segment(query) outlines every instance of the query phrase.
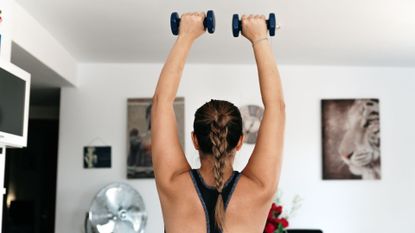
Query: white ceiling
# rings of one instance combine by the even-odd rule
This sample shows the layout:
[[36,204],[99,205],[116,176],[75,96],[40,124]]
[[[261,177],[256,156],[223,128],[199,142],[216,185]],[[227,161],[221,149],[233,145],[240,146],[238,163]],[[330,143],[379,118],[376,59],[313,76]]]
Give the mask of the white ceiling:
[[267,15],[271,12],[276,12],[278,20],[282,28],[276,38],[271,41],[279,63],[290,64],[354,65],[363,66],[415,66],[415,0],[260,0],[211,0],[207,1],[193,0],[38,0],[15,0],[20,4],[46,28],[77,59],[82,62],[163,62],[174,40],[169,27],[169,17],[173,10],[181,12],[215,9],[217,27],[215,34],[207,34],[194,45],[189,60],[195,63],[250,63],[254,61],[247,41],[243,38],[233,39],[231,32],[231,18],[233,13],[259,13]]

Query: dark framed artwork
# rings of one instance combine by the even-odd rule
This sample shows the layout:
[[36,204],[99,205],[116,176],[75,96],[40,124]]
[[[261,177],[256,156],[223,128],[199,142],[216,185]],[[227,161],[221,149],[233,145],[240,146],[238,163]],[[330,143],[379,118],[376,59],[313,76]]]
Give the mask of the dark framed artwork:
[[[154,178],[154,173],[152,165],[151,146],[151,116],[152,98],[136,98],[134,99],[127,99],[127,106],[128,110],[127,117],[127,136],[128,140],[127,145],[128,150],[127,163],[127,178],[131,179],[138,178]],[[184,110],[185,106],[184,97],[177,97],[174,102],[174,109],[176,117],[179,139],[183,149],[184,147]]]
[[83,159],[84,168],[88,169],[93,168],[111,168],[111,147],[109,146],[85,146],[83,155],[84,161]]
[[331,100],[322,100],[322,124],[323,158],[323,179],[327,180],[336,179],[352,179],[377,180],[381,178],[380,127],[379,99],[333,99]]

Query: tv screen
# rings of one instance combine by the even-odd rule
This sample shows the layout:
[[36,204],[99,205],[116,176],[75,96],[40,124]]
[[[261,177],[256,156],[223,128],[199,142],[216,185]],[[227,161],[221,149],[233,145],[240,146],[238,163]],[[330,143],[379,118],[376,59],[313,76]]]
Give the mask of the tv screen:
[[0,69],[0,131],[14,135],[23,136],[24,130],[24,119],[25,103],[26,85],[25,81],[17,77],[4,69]]

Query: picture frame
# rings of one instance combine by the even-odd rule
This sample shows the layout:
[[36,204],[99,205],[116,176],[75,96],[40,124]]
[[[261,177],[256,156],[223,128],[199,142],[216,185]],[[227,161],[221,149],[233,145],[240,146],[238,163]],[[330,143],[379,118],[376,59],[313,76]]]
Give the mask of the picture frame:
[[322,107],[322,126],[323,168],[323,180],[341,179],[346,180],[377,180],[381,179],[381,164],[380,141],[380,122],[379,99],[325,99],[321,101]]
[[[131,98],[127,100],[127,139],[128,137],[127,146],[127,179],[146,178],[154,178],[154,173],[152,165],[151,146],[151,116],[152,98]],[[184,136],[185,110],[185,101],[184,97],[177,97],[174,102],[173,105],[176,117],[179,140],[183,148],[185,147]]]

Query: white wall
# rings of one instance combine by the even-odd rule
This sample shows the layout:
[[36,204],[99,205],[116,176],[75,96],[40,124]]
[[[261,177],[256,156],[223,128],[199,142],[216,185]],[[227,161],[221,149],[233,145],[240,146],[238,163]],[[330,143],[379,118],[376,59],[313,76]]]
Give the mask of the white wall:
[[[328,67],[298,66],[282,66],[281,71],[285,92],[287,108],[287,124],[283,171],[280,186],[289,200],[295,193],[301,195],[304,200],[303,206],[291,223],[293,227],[310,227],[321,228],[327,233],[414,232],[412,218],[415,207],[415,187],[414,183],[415,175],[412,136],[415,126],[411,121],[415,118],[415,110],[412,102],[415,98],[415,69],[392,68]],[[56,232],[63,233],[81,232],[84,217],[95,194],[102,186],[115,181],[127,182],[135,187],[143,196],[149,213],[147,232],[152,233],[162,232],[163,226],[162,217],[154,180],[126,180],[126,100],[130,97],[152,97],[161,66],[157,64],[84,64],[79,67],[79,88],[63,88],[61,98],[56,221]],[[320,99],[325,98],[357,98],[360,97],[375,97],[380,99],[382,146],[382,181],[322,181],[322,168]],[[186,146],[185,150],[189,160],[193,166],[198,166],[197,157],[190,141],[193,117],[196,108],[213,98],[229,100],[237,105],[250,104],[261,104],[255,65],[190,65],[186,67],[178,95],[185,97]],[[97,136],[112,146],[113,167],[109,169],[84,170],[82,160],[82,148]],[[237,155],[236,168],[241,169],[245,164],[253,147],[245,145],[243,150]]]

